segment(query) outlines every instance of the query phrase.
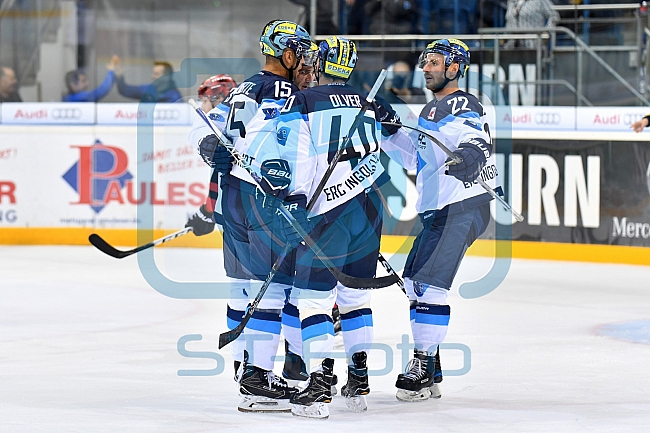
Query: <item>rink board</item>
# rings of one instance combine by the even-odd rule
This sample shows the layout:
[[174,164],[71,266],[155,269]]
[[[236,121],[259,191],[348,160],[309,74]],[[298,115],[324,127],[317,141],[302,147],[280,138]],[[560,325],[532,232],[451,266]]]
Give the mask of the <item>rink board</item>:
[[[157,107],[153,122],[138,110],[137,104],[82,104],[81,123],[74,125],[57,124],[47,117],[56,106],[24,103],[20,122],[10,122],[19,108],[2,103],[0,131],[0,244],[52,244],[85,245],[90,233],[98,233],[115,246],[137,246],[180,229],[206,197],[209,171],[187,140],[192,113],[183,108],[175,115],[168,106]],[[643,141],[648,133],[638,134],[629,131],[629,124],[642,114],[643,108],[585,107],[501,107],[488,109],[488,115],[496,126],[498,171],[509,202],[527,218],[524,223],[512,224],[512,218],[493,202],[492,217],[497,221],[467,253],[495,257],[494,238],[512,239],[512,257],[650,264],[647,251],[650,244],[650,147]],[[383,159],[392,181],[381,187],[392,213],[385,215],[383,252],[405,251],[418,230],[414,173],[406,173],[390,160]],[[184,247],[221,247],[221,236],[216,232],[206,237],[182,236],[166,245]],[[406,123],[414,124],[419,107],[414,106],[402,116]],[[32,105],[31,124],[24,119]]]

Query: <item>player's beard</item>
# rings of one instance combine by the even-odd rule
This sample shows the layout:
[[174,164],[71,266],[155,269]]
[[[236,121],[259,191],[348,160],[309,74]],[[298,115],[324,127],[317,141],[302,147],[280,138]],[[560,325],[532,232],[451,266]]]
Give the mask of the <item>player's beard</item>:
[[441,91],[445,87],[447,79],[446,80],[445,72],[435,72],[427,73],[425,78],[430,76],[431,80],[427,81],[426,86],[427,88],[435,93]]

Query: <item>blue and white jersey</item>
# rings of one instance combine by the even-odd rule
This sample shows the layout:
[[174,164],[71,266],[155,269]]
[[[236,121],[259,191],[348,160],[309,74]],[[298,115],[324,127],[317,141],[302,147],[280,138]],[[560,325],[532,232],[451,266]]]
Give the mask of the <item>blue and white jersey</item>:
[[[352,87],[342,84],[332,84],[306,89],[288,98],[281,112],[277,127],[276,143],[279,157],[288,161],[292,172],[292,180],[289,189],[291,194],[305,194],[310,201],[341,143],[349,133],[354,120],[365,101],[365,97]],[[382,136],[381,126],[375,119],[375,113],[371,107],[366,112],[356,130],[352,132],[352,138],[312,209],[312,213],[319,215],[345,203],[372,186],[384,171],[380,161],[380,143],[386,138]],[[275,157],[268,154],[265,159]]]
[[[280,110],[289,96],[298,91],[297,87],[291,82],[283,77],[264,70],[246,80],[230,91],[228,95],[221,103],[208,113],[208,117],[212,120],[214,127],[221,131],[233,141],[236,150],[251,166],[258,175],[260,162],[257,156],[260,150],[259,145],[262,141],[258,139],[258,135],[274,134],[277,120]],[[198,148],[199,144],[204,137],[214,133],[198,116],[194,121],[192,130],[189,135],[189,141]],[[231,171],[232,175],[252,184],[256,184],[245,169],[235,165]]]
[[[417,131],[406,132],[402,129],[390,138],[390,142],[383,145],[388,155],[409,170],[417,169],[416,185],[419,196],[415,206],[418,213],[442,209],[449,205],[449,212],[452,213],[490,201],[491,197],[477,182],[466,183],[446,174],[444,164],[448,157],[429,137]],[[479,139],[491,144],[490,132],[484,108],[474,96],[459,89],[438,101],[434,99],[425,106],[418,119],[418,128],[432,135],[453,152],[464,142]],[[498,185],[495,156],[493,151],[479,176],[492,188],[496,189]]]

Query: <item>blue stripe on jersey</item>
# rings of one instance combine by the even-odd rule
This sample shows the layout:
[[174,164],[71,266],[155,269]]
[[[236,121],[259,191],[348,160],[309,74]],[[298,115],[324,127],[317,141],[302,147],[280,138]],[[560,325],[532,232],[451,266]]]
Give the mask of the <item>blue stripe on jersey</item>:
[[439,127],[437,123],[426,119],[421,117],[418,120],[418,126],[423,127],[421,128],[431,132],[439,131]]
[[415,319],[416,323],[421,323],[433,325],[448,326],[450,315],[450,309],[449,305],[438,305],[420,304],[416,306]]
[[372,312],[370,308],[365,308],[363,309],[355,310],[345,314],[341,314],[341,328],[343,332],[351,331],[365,327],[373,327]]
[[[329,335],[334,336],[334,332],[333,323],[328,320],[324,320],[317,323],[313,323],[307,326],[302,325],[302,340],[306,341],[312,338],[321,336],[325,335]],[[328,317],[324,315],[320,315],[318,316]],[[310,317],[316,317],[315,315]]]
[[419,175],[420,171],[426,166],[427,162],[421,157],[421,153],[419,152],[417,152],[417,171],[416,176]]

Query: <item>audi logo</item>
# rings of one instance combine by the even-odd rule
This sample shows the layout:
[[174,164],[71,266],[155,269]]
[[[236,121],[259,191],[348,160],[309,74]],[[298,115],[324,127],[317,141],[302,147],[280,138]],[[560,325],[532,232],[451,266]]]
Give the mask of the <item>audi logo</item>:
[[81,119],[82,115],[82,110],[78,108],[55,108],[51,110],[51,118],[54,120],[77,120]]
[[539,125],[559,125],[561,121],[561,117],[559,113],[535,113],[535,123]]
[[181,115],[179,111],[180,110],[170,109],[159,109],[154,111],[154,120],[177,120],[179,119]]

